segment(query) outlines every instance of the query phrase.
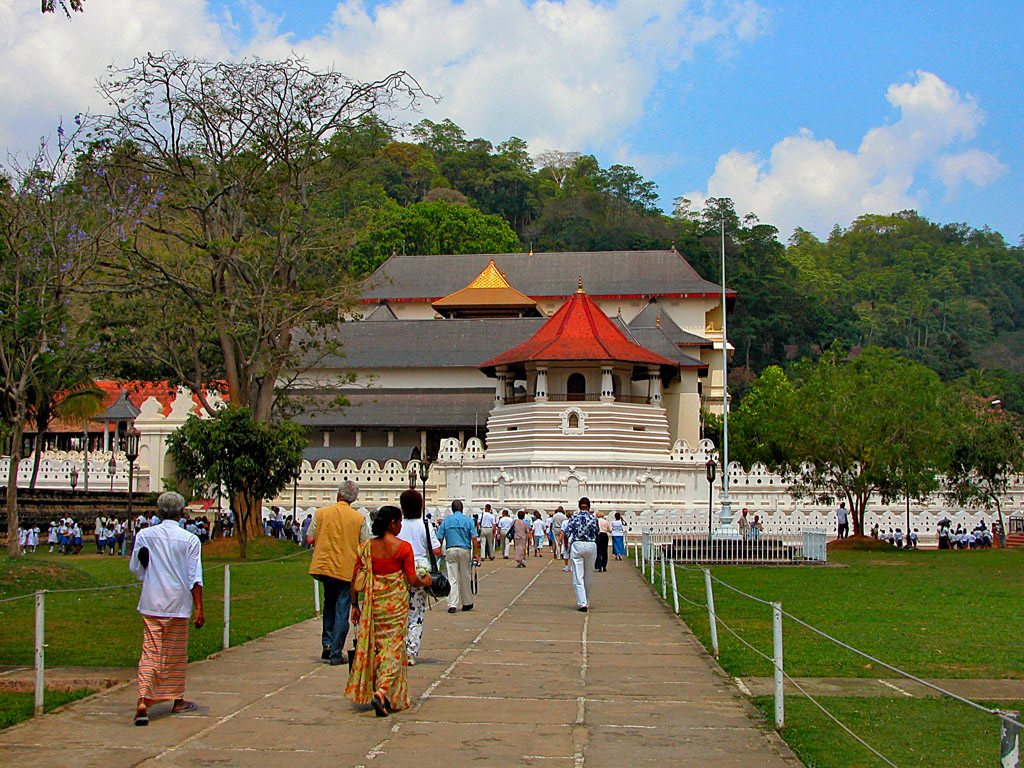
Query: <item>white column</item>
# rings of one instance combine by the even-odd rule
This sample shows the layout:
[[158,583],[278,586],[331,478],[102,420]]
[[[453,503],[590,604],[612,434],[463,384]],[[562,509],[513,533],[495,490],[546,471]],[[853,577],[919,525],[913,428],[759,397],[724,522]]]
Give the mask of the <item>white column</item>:
[[425,459],[427,450],[427,434],[426,430],[420,430],[420,442],[421,458]]
[[388,447],[394,447],[394,430],[389,429],[387,432],[387,441]]
[[535,401],[542,402],[548,401],[548,383],[547,376],[548,370],[546,366],[538,366],[536,373],[535,396]]
[[603,402],[614,402],[612,371],[612,366],[602,366],[601,373],[601,391],[600,400]]
[[354,443],[355,447],[361,447],[362,443],[362,430],[357,429],[354,433]]
[[502,370],[496,371],[495,400],[495,405],[504,405],[506,394],[506,373]]
[[656,367],[649,368],[650,386],[650,395],[652,404],[662,405],[662,382],[660,372],[660,368]]
[[323,433],[322,443],[323,441],[323,447],[326,448],[330,447],[330,433],[326,429]]

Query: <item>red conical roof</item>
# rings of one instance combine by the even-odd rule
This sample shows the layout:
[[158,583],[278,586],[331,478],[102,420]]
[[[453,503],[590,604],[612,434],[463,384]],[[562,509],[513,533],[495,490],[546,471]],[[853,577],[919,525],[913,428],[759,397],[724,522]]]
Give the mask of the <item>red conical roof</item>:
[[613,361],[650,364],[678,368],[678,363],[630,341],[585,292],[580,288],[529,340],[481,364],[480,369],[493,369],[498,366],[521,364],[530,361]]

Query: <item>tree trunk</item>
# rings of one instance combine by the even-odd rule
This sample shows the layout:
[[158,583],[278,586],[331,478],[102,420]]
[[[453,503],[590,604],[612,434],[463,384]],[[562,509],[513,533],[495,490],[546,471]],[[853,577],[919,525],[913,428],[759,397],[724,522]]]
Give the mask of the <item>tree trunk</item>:
[[235,527],[238,532],[240,556],[244,560],[247,556],[247,546],[250,538],[263,535],[262,516],[262,507],[261,502],[251,502],[243,493],[236,493],[231,495],[232,508],[235,513]]
[[21,457],[24,420],[19,418],[14,420],[11,442],[10,460],[6,496],[7,518],[7,548],[9,557],[21,557],[21,552],[18,539],[19,518],[17,490],[18,473]]
[[40,465],[41,451],[40,445],[41,439],[40,432],[39,434],[38,430],[33,440],[33,469],[29,489],[34,490],[36,485],[37,477]]

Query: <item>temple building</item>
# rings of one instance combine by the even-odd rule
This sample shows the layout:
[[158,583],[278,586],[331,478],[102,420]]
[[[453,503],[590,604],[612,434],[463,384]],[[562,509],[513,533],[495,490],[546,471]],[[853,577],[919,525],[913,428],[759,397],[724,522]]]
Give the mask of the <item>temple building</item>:
[[[498,450],[511,426],[526,430],[526,424],[489,424],[493,408],[531,402],[522,419],[552,412],[552,403],[577,402],[599,413],[615,411],[622,446],[642,445],[665,453],[679,439],[695,445],[701,436],[700,410],[721,411],[721,287],[702,279],[676,250],[661,251],[392,256],[364,283],[359,314],[324,333],[324,348],[330,348],[302,378],[306,383],[305,411],[296,419],[310,428],[309,460],[401,460],[437,456],[443,440],[455,438],[461,446],[474,437]],[[495,356],[531,342],[530,355],[500,360]],[[586,335],[589,347],[577,346]]]

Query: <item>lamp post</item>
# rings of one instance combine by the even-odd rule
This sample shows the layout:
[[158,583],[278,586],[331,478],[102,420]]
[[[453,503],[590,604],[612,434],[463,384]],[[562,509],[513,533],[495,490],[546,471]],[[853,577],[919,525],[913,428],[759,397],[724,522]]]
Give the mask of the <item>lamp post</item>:
[[110,489],[113,493],[113,489],[114,475],[116,474],[117,468],[115,459],[112,455],[108,464],[107,469],[110,480]]
[[72,467],[70,474],[70,480],[71,490],[74,492],[78,483],[79,473],[76,467]]
[[709,457],[706,463],[706,475],[709,486],[709,516],[708,531],[709,541],[712,537],[713,511],[713,485],[716,478],[716,463],[713,457]]
[[723,476],[723,491],[721,517],[721,527],[729,527],[732,522],[732,514],[729,493],[728,425],[729,406],[728,385],[727,330],[726,292],[725,279],[725,220],[723,215],[721,222],[721,303],[722,321],[723,407],[723,452],[722,456]]
[[134,463],[138,459],[139,451],[140,432],[133,426],[127,431],[126,442],[126,457],[129,463],[128,505],[127,515],[130,522],[133,512]]
[[430,467],[430,461],[426,457],[420,460],[419,471],[419,476],[422,482],[423,494],[423,498],[424,514],[426,509],[426,483],[429,475]]

